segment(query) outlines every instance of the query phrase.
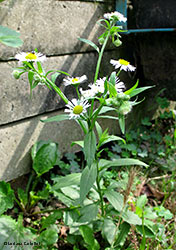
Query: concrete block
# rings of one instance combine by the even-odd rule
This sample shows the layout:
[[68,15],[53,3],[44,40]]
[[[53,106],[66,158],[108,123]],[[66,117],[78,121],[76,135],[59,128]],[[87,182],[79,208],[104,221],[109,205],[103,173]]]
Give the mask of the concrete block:
[[[0,14],[0,24],[8,27],[20,32],[22,40],[24,41],[24,45],[20,49],[8,48],[4,45],[0,45],[0,59],[6,60],[15,55],[17,51],[31,51],[35,48],[47,55],[56,55],[74,53],[87,50],[86,45],[77,40],[78,36],[92,40],[97,43],[97,39],[102,30],[99,25],[96,24],[97,20],[102,18],[104,13],[114,10],[115,5],[115,1],[113,0],[108,3],[102,2],[67,1],[49,0],[41,1],[43,0],[35,0],[31,1],[25,0],[9,0],[1,3]],[[89,46],[88,50],[93,50]]]
[[[48,115],[42,115],[31,118],[20,122],[16,122],[9,125],[5,125],[1,127],[0,132],[1,136],[0,147],[0,180],[8,181],[16,178],[24,174],[29,172],[31,168],[31,163],[30,150],[33,144],[38,140],[51,140],[58,143],[61,153],[70,152],[80,150],[79,146],[70,147],[71,142],[77,140],[81,140],[83,137],[82,132],[77,123],[73,120],[69,120],[56,123],[42,123],[39,119],[45,119],[48,117],[54,116],[63,112],[52,112]],[[118,125],[117,121],[108,120],[108,121],[104,119],[102,123],[104,128],[108,128],[112,134],[117,132]]]

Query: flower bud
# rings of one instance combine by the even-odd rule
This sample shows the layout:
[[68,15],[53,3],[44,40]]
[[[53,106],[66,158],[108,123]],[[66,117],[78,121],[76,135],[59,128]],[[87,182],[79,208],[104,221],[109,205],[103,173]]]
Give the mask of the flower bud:
[[19,79],[21,74],[21,72],[17,70],[13,70],[12,74],[15,79]]
[[128,101],[124,101],[120,107],[118,111],[120,114],[124,115],[128,114],[131,110],[132,108],[132,104]]
[[103,44],[105,40],[103,37],[99,38],[98,40],[100,44],[100,45],[104,45]]
[[118,39],[114,41],[113,44],[117,47],[118,47],[123,43]]

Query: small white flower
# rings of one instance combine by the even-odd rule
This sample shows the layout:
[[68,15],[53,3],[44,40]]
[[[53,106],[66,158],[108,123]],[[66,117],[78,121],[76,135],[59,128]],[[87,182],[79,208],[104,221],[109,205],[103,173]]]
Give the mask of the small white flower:
[[86,113],[87,109],[90,105],[87,100],[78,100],[74,98],[70,101],[69,102],[69,103],[65,106],[69,108],[64,110],[66,111],[64,112],[69,113],[70,117],[70,119],[79,119],[81,115],[84,115],[82,114]]
[[16,59],[22,62],[38,62],[36,61],[42,62],[46,60],[46,56],[40,53],[38,53],[34,51],[32,52],[22,52],[18,53],[15,57]]
[[119,77],[116,76],[116,81],[115,88],[118,93],[124,92],[122,91],[126,88],[124,83],[122,81],[121,83]]
[[89,98],[93,97],[98,94],[100,93],[104,93],[104,83],[106,79],[106,77],[105,77],[101,79],[98,79],[95,83],[91,84],[88,85],[89,89],[85,90],[80,89],[81,95],[85,98]]
[[85,82],[87,79],[87,77],[88,76],[84,75],[80,77],[74,77],[76,78],[72,77],[68,77],[63,80],[64,81],[64,85],[66,86],[71,85],[75,85],[73,86],[78,85],[81,83]]
[[133,71],[137,68],[131,65],[130,64],[129,62],[123,59],[116,60],[112,60],[111,58],[110,62],[114,67],[115,65],[115,69],[120,68],[120,70],[129,71]]
[[114,12],[104,14],[104,18],[109,20],[115,18],[119,21],[122,22],[126,22],[127,20],[126,16],[125,18],[124,15],[119,12],[116,11]]

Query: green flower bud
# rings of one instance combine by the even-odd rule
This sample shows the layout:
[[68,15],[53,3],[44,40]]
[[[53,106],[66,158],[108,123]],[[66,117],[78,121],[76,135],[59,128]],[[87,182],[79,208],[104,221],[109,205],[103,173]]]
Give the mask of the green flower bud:
[[15,79],[19,79],[21,74],[21,72],[17,70],[13,70],[12,74]]
[[103,44],[105,40],[103,37],[99,38],[98,40],[100,44],[100,45],[104,45]]
[[117,100],[122,101],[124,100],[125,96],[125,94],[123,93],[118,93],[117,96]]
[[132,108],[132,104],[128,101],[124,101],[120,107],[118,111],[120,114],[124,115],[128,114],[131,110]]
[[123,43],[118,39],[114,41],[113,44],[117,47],[118,47]]

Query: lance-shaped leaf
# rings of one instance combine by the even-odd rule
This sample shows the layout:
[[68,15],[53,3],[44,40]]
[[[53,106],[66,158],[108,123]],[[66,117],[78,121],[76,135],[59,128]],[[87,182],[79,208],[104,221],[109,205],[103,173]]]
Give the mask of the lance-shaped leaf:
[[44,123],[49,122],[57,122],[65,120],[68,120],[69,119],[69,115],[65,114],[61,114],[61,115],[54,116],[46,119],[45,120],[41,120],[41,122],[46,122]]
[[71,173],[73,174],[69,174],[65,176],[61,177],[60,176],[52,178],[52,179],[55,183],[53,187],[52,185],[52,190],[56,190],[61,189],[61,188],[75,185],[79,185],[80,181],[81,175],[80,173]]
[[100,168],[102,169],[106,169],[110,167],[128,166],[133,165],[135,166],[136,165],[147,167],[148,167],[148,165],[141,161],[136,159],[126,158],[122,158],[124,159],[116,159],[111,161],[109,160],[101,159],[99,163]]
[[91,131],[85,135],[84,142],[84,152],[85,158],[89,167],[91,166],[95,158],[96,148],[96,137],[94,131]]
[[90,168],[87,166],[83,171],[81,176],[80,185],[80,203],[82,203],[86,197],[86,196],[92,187],[96,180],[97,174],[97,169],[96,164],[92,164]]
[[79,38],[77,39],[85,43],[86,43],[92,47],[99,53],[99,49],[98,46],[91,41],[83,38]]
[[106,189],[108,190],[105,191],[105,195],[108,200],[115,209],[120,212],[122,210],[123,206],[123,196],[119,193],[118,193],[113,190]]

